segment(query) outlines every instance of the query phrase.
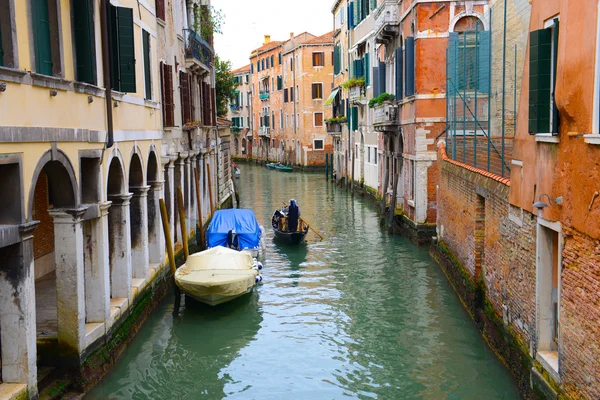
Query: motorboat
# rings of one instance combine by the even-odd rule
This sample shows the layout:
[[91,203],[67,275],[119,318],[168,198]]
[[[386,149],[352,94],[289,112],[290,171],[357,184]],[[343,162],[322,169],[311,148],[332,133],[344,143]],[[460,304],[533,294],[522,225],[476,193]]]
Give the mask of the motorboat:
[[206,244],[207,248],[219,246],[228,247],[238,251],[245,250],[249,251],[254,257],[258,257],[259,251],[263,249],[263,229],[259,224],[252,210],[246,209],[225,209],[216,211],[206,231]]
[[249,251],[239,251],[221,246],[216,246],[204,251],[190,255],[185,264],[178,268],[175,274],[176,285],[188,296],[200,302],[213,306],[232,300],[252,292],[254,288],[262,279],[260,272],[262,264],[254,258]]
[[234,169],[234,177],[238,179],[240,178],[241,174],[240,168],[236,167]]
[[292,167],[291,167],[281,164],[275,166],[275,169],[281,172],[292,172]]

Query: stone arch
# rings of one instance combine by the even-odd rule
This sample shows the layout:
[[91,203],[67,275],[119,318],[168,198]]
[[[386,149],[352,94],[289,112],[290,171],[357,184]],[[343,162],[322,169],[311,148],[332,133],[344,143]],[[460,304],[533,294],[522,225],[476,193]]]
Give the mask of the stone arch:
[[128,179],[129,188],[143,186],[145,182],[144,170],[142,162],[142,158],[138,152],[132,152],[129,167],[129,181]]
[[61,149],[53,149],[45,152],[40,158],[32,176],[32,184],[29,191],[27,221],[32,221],[32,217],[34,204],[34,197],[36,185],[39,177],[43,170],[48,174],[48,178],[53,180],[53,186],[49,193],[51,200],[56,207],[70,207],[74,208],[80,205],[80,196],[75,171],[67,155]]
[[247,154],[247,146],[246,139],[244,138],[242,138],[241,145],[241,153],[243,154]]
[[151,144],[148,154],[148,159],[146,167],[146,183],[148,184],[159,181],[160,177],[159,168],[158,157],[155,146]]
[[109,157],[108,162],[109,166],[107,176],[106,189],[107,195],[114,195],[127,193],[125,166],[121,153],[118,149],[114,149]]
[[489,31],[489,21],[481,13],[474,11],[466,12],[468,11],[463,11],[452,18],[450,25],[449,32],[455,32],[456,26],[463,18],[473,17],[483,24],[484,31]]

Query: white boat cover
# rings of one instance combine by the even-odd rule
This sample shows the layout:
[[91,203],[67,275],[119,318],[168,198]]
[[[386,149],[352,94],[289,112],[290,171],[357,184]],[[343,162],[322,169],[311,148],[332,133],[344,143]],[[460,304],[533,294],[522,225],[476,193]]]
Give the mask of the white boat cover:
[[251,253],[244,251],[238,251],[220,246],[208,250],[190,255],[186,263],[177,270],[175,276],[176,284],[187,294],[199,300],[205,297],[214,295],[228,297],[241,295],[247,292],[255,283],[255,277],[260,273],[252,268],[253,260]]

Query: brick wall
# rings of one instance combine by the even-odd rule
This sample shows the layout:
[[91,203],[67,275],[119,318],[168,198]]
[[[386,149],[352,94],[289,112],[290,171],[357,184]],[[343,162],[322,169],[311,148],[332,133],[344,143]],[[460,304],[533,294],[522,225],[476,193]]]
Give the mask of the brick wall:
[[[502,138],[491,137],[488,154],[488,141],[486,137],[478,136],[476,142],[473,136],[464,137],[458,136],[455,138],[456,148],[453,148],[454,143],[451,137],[448,143],[448,156],[452,156],[453,150],[455,153],[453,159],[478,168],[484,169],[488,170],[488,160],[490,166],[489,171],[498,175],[502,175]],[[504,139],[504,176],[508,176],[512,158],[513,140],[512,136]],[[477,162],[475,165],[475,155]]]
[[600,398],[600,246],[600,240],[588,237],[570,228],[563,228],[564,239],[561,289],[560,340],[560,349],[559,354],[560,372],[565,391],[575,398],[582,397],[596,399]]
[[48,201],[48,182],[47,175],[42,171],[39,176],[34,193],[34,201],[33,220],[41,221],[34,232],[33,244],[34,246],[34,258],[37,259],[54,251],[54,231],[53,220],[48,211],[49,206]]

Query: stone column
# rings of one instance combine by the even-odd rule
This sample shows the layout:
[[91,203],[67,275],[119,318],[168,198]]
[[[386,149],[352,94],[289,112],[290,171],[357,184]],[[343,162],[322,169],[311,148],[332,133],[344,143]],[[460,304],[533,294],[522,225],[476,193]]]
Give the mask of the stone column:
[[49,214],[54,218],[56,277],[58,325],[58,340],[62,362],[68,365],[78,366],[80,361],[80,355],[83,351],[85,346],[85,322],[84,249],[82,218],[86,208],[76,209],[55,209],[49,210]]
[[159,201],[162,196],[163,182],[161,181],[157,181],[153,182],[147,182],[152,186],[148,194],[148,205],[147,209],[148,215],[148,235],[149,263],[154,264],[162,264],[164,260],[165,248],[165,243],[161,217]]
[[130,200],[133,194],[109,195],[109,200],[113,202],[109,214],[109,232],[111,244],[110,262],[111,272],[111,298],[125,298],[130,299],[132,296],[132,273],[131,252],[130,229]]
[[2,377],[3,383],[27,384],[30,398],[37,398],[36,335],[36,317],[33,247],[32,234],[38,223],[37,221],[19,226],[21,241],[1,249],[2,261],[0,265],[0,331],[2,347],[1,351]]
[[175,242],[174,240],[175,228],[175,198],[175,190],[176,186],[175,181],[175,168],[174,161],[176,160],[176,156],[170,156],[169,158],[170,160],[167,165],[168,183],[169,183],[168,192],[168,202],[166,198],[165,200],[167,204],[167,210],[169,217],[169,222],[171,238],[171,242],[174,246]]
[[109,202],[98,204],[99,210],[99,217],[89,221],[89,232],[86,238],[84,254],[85,275],[85,302],[86,322],[89,323],[95,322],[102,323],[106,322],[110,317],[110,272],[109,249],[108,216],[108,211],[111,205]]
[[131,201],[130,211],[131,235],[131,253],[133,278],[140,279],[146,279],[148,274],[149,265],[148,240],[148,221],[147,196],[150,186],[140,186],[138,187],[130,187],[130,190],[133,194]]

